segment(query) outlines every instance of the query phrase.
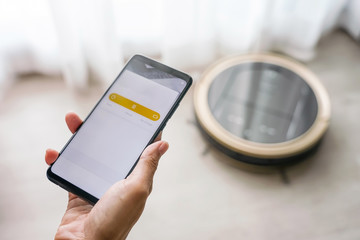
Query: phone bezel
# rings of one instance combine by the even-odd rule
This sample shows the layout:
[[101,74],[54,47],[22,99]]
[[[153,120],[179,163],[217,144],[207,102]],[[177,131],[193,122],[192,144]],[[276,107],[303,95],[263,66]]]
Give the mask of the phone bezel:
[[[192,78],[187,74],[172,68],[145,56],[141,55],[135,55],[131,58],[130,58],[123,68],[93,108],[84,120],[83,122],[84,124],[92,114],[102,100],[103,100],[110,89],[131,62],[131,61],[136,60],[140,61],[162,71],[163,71],[186,81],[185,87],[166,115],[161,123],[154,133],[152,137],[146,146],[150,145],[155,139],[165,126],[167,122],[171,117],[178,107],[180,102],[183,98],[190,87],[192,83]],[[47,176],[50,181],[58,185],[64,189],[75,194],[76,195],[94,205],[99,199],[82,189],[52,172],[51,169],[54,163],[49,166],[47,172]],[[75,133],[71,137],[59,153],[59,157],[70,143],[80,129],[81,129],[82,124]],[[131,173],[137,164],[139,160],[139,158],[135,161],[133,166],[126,177]]]

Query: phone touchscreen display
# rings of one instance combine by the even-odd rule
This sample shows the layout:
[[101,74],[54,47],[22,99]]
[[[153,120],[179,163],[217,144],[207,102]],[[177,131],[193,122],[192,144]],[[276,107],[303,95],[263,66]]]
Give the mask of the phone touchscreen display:
[[112,85],[70,142],[62,152],[52,167],[52,172],[95,197],[100,198],[112,184],[125,178],[129,173],[145,147],[146,147],[156,131],[159,127],[186,86],[186,81],[156,68],[137,59],[132,59],[117,79]]

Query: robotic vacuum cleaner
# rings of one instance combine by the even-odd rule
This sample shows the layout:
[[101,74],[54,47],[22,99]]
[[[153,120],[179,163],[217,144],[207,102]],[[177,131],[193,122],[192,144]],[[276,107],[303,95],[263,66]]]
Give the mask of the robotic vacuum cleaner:
[[316,148],[328,128],[331,110],[329,97],[324,87],[315,75],[303,65],[284,57],[270,54],[253,54],[230,57],[219,61],[207,69],[196,85],[194,95],[194,103],[195,113],[200,127],[211,142],[217,147],[231,157],[247,163],[261,165],[276,165],[285,164],[303,159],[306,155]]

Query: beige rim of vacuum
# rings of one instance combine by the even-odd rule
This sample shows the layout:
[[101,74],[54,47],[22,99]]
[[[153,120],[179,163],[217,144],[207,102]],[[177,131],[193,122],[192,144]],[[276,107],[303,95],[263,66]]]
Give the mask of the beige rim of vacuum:
[[[301,153],[308,150],[318,142],[328,128],[330,118],[331,110],[329,97],[324,87],[315,75],[303,65],[283,57],[272,54],[252,54],[248,55],[243,55],[226,58],[217,62],[208,68],[196,84],[194,95],[194,102],[195,112],[200,125],[207,134],[221,145],[234,152],[253,157],[260,158],[268,158],[273,159],[290,157]],[[313,124],[305,133],[294,139],[282,143],[268,144],[253,142],[238,137],[232,134],[222,127],[214,117],[211,112],[208,102],[208,94],[211,84],[218,74],[227,69],[236,65],[250,62],[262,62],[277,65],[289,69],[299,76],[308,84],[315,94],[318,106],[318,112],[315,120]]]

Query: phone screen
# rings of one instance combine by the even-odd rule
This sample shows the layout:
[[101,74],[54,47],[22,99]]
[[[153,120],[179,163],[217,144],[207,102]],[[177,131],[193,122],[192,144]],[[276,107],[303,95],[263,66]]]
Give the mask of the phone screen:
[[191,79],[183,79],[168,72],[164,66],[160,69],[148,59],[144,62],[143,57],[138,56],[131,59],[123,70],[101,99],[74,136],[65,147],[56,161],[51,167],[52,173],[99,199],[106,191],[114,183],[127,177],[144,149],[155,137],[158,132],[162,128],[191,83]]

